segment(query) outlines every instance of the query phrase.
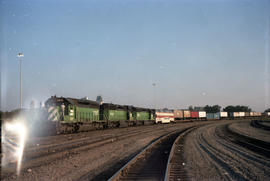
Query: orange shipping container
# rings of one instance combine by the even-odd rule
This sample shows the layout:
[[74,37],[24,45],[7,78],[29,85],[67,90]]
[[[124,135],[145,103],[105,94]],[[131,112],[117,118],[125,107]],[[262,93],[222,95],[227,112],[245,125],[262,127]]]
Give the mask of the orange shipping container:
[[185,110],[184,113],[184,118],[190,118],[191,116],[190,111]]
[[183,119],[183,111],[181,110],[174,110],[174,115],[175,119]]

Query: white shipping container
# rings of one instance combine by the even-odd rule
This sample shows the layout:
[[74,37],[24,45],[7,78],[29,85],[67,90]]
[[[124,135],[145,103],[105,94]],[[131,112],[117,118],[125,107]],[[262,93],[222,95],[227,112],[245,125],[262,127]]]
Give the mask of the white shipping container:
[[233,117],[240,117],[240,116],[239,112],[233,112]]
[[245,112],[239,112],[239,117],[245,117]]
[[199,111],[199,118],[206,118],[206,112],[204,111]]
[[228,113],[226,112],[220,112],[220,118],[224,118],[228,117]]
[[267,116],[270,116],[270,112],[267,112]]
[[250,116],[254,116],[254,112],[250,112]]
[[256,116],[261,116],[261,113],[260,112],[256,112]]

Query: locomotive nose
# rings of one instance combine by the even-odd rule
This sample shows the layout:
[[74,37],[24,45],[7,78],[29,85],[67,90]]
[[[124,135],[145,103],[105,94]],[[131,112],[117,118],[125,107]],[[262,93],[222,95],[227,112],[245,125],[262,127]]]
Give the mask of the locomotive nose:
[[48,120],[51,121],[55,122],[58,121],[59,117],[58,110],[58,108],[53,106],[50,106],[48,109]]

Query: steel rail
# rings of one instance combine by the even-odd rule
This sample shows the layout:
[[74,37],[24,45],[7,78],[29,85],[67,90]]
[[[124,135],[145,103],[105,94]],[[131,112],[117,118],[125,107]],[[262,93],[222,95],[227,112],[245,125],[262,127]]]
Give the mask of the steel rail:
[[171,175],[171,171],[173,162],[173,157],[175,154],[174,155],[176,148],[178,142],[179,144],[180,139],[182,139],[187,134],[197,128],[198,127],[191,127],[187,129],[178,136],[174,142],[172,147],[170,151],[169,157],[167,163],[166,171],[165,174],[164,181],[169,181]]
[[[172,132],[166,134],[158,138],[153,142],[151,143],[147,146],[135,156],[122,167],[111,177],[110,177],[109,181],[114,181],[119,180],[128,173],[129,168],[130,168],[135,164],[138,159],[144,156],[147,151],[151,149],[156,145],[164,140],[170,136],[172,136],[174,134],[180,134],[176,137],[180,139],[179,136],[185,133],[189,130],[195,127],[193,126],[186,128],[182,130],[176,130]],[[168,166],[168,162],[167,160],[167,164]],[[167,173],[167,168],[166,171]]]
[[162,141],[164,139],[171,135],[177,133],[175,132],[179,132],[179,130],[175,130],[175,131],[168,133],[158,138],[153,142],[148,145],[141,151],[129,161],[114,174],[109,180],[110,181],[114,181],[119,180],[122,175],[126,173],[127,173],[127,171],[138,159],[144,155],[147,151],[148,150],[152,148],[158,143]]

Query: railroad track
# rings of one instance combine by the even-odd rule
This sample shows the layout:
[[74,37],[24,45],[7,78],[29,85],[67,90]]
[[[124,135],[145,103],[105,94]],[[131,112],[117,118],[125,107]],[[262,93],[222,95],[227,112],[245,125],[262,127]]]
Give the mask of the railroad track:
[[269,131],[270,131],[270,126],[265,125],[264,122],[268,122],[269,124],[270,121],[264,121],[252,120],[250,124],[251,126],[262,129]]
[[223,127],[222,130],[225,134],[226,135],[225,139],[227,139],[232,142],[250,150],[255,152],[268,158],[270,158],[270,143],[265,141],[259,140],[255,138],[250,137],[239,133],[229,128],[229,125],[227,125]]
[[228,126],[235,123],[234,121],[218,122],[220,123],[202,126],[178,141],[176,140],[175,148],[171,150],[177,157],[175,164],[173,162],[174,160],[172,156],[171,160],[171,168],[167,167],[170,171],[166,177],[166,180],[240,180],[269,180],[270,176],[270,159],[263,154],[262,156],[259,150],[255,152],[249,149],[244,145],[239,144],[239,141],[245,141],[249,144],[249,140],[245,140],[238,136],[231,133]]
[[[70,141],[67,141],[63,143],[59,144],[46,145],[46,146],[39,148],[32,148],[27,150],[24,154],[23,164],[22,164],[24,168],[29,168],[27,167],[35,168],[50,162],[55,161],[59,159],[63,159],[65,157],[69,157],[72,155],[82,152],[82,151],[86,151],[114,142],[130,138],[131,137],[136,137],[137,135],[150,133],[149,132],[153,129],[149,128],[148,129],[132,131],[127,132],[120,135],[108,135],[104,137],[92,139],[90,138],[82,138]],[[9,166],[10,169],[15,170],[16,164],[12,162]],[[160,132],[164,131],[162,127],[154,131],[159,132]],[[8,177],[8,175],[4,175],[3,177]]]
[[185,162],[183,156],[184,147],[183,149],[184,140],[183,139],[185,135],[197,128],[198,127],[193,127],[191,128],[186,130],[180,134],[174,142],[170,152],[169,158],[168,159],[166,171],[164,180],[169,181],[180,180],[182,181],[189,180],[185,170]]
[[134,157],[119,170],[109,179],[110,181],[123,180],[162,180],[166,179],[170,180],[175,177],[187,178],[184,172],[177,173],[179,170],[179,168],[176,168],[174,164],[179,160],[176,157],[180,159],[180,163],[183,160],[179,156],[179,154],[175,155],[176,148],[181,145],[177,145],[182,137],[196,127],[192,126],[180,131],[180,130],[169,133],[161,137],[155,141],[150,144]]

